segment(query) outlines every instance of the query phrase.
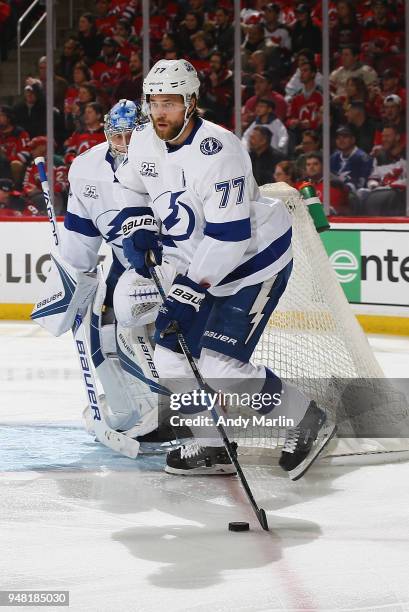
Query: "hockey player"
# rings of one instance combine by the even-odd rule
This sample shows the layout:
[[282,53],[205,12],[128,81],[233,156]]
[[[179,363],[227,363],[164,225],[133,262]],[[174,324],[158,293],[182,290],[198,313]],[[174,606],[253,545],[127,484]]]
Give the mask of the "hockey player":
[[[95,367],[104,389],[106,402],[103,406],[107,423],[112,428],[138,438],[153,431],[157,426],[158,391],[161,391],[153,364],[150,338],[143,318],[145,305],[140,306],[140,325],[132,330],[116,326],[113,308],[113,294],[116,283],[128,264],[123,255],[121,229],[123,218],[122,213],[113,203],[114,172],[126,155],[132,130],[137,129],[145,119],[140,108],[129,100],[120,100],[106,116],[104,125],[106,141],[93,147],[77,157],[69,170],[70,193],[61,238],[60,258],[56,261],[61,278],[67,273],[78,283],[70,303],[58,314],[53,314],[55,310],[38,309],[32,316],[58,336],[71,328],[77,311],[86,312],[91,299],[90,334],[91,351]],[[98,252],[103,240],[112,248],[112,263],[106,280],[99,274],[97,288],[94,277],[98,262]],[[84,414],[89,432],[93,430],[92,414],[89,406]],[[48,289],[53,301],[58,293],[55,288],[53,293]],[[140,201],[145,202],[147,197],[142,194]]]
[[[156,320],[154,362],[162,379],[192,376],[188,364],[180,349],[174,327],[175,322],[185,337],[205,379],[220,378],[242,380],[259,379],[258,391],[268,393],[283,392],[287,415],[295,424],[280,458],[280,465],[292,475],[303,469],[326,443],[335,429],[325,425],[326,414],[294,387],[284,383],[268,367],[252,365],[250,358],[268,320],[287,284],[292,268],[291,219],[282,201],[262,198],[252,174],[249,156],[234,134],[197,116],[199,82],[195,69],[186,60],[159,60],[145,78],[143,88],[145,108],[152,122],[132,134],[127,158],[115,173],[117,180],[117,200],[125,207],[132,207],[124,227],[123,252],[132,265],[138,278],[150,276],[145,257],[150,250],[159,265],[163,254],[174,262],[176,276]],[[170,452],[167,457],[166,471],[177,474],[206,473],[230,473],[234,470],[215,430],[210,434],[194,428],[194,435],[201,440]],[[141,194],[148,192],[152,205],[136,210]]]

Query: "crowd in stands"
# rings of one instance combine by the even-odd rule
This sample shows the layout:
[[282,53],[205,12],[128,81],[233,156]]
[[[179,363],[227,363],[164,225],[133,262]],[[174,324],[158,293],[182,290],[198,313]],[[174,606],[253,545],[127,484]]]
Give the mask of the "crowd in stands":
[[[334,0],[329,3],[331,62],[330,84],[331,106],[330,209],[334,215],[405,215],[406,186],[405,65],[404,0]],[[283,180],[296,187],[308,177],[313,183],[323,199],[322,127],[322,0],[279,0],[269,3],[264,0],[242,1],[241,19],[242,93],[242,142],[250,154],[256,179],[259,184]],[[54,175],[59,212],[64,213],[68,187],[67,174],[73,159],[87,149],[104,141],[103,116],[121,97],[139,101],[142,93],[142,9],[140,0],[95,0],[94,11],[80,15],[75,31],[66,36],[61,56],[55,64],[54,89],[55,156]],[[200,116],[234,130],[234,36],[232,0],[150,0],[150,40],[151,60],[186,58],[195,66],[201,79]],[[27,75],[21,99],[13,106],[0,105],[0,210],[12,210],[7,203],[13,199],[16,214],[43,214],[44,210],[33,160],[40,149],[46,151],[45,94],[47,58],[40,57],[36,74]],[[6,10],[12,3],[0,0],[0,34],[10,16]]]

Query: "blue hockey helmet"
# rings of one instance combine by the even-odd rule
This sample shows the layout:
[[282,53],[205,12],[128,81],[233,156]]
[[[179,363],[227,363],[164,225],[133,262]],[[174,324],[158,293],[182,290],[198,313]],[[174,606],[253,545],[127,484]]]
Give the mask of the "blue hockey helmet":
[[104,122],[104,129],[106,138],[109,144],[110,149],[112,156],[126,156],[131,133],[135,127],[147,121],[141,110],[140,106],[129,100],[122,99],[105,115]]

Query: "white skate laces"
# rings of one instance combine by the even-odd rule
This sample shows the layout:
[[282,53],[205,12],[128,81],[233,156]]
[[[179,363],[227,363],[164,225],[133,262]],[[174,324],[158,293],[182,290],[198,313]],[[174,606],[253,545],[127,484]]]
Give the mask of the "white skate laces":
[[202,450],[203,447],[199,445],[196,441],[194,441],[188,445],[183,445],[181,448],[181,453],[180,455],[181,459],[187,458],[186,459],[192,458],[198,455],[199,455]]
[[295,427],[290,429],[289,430],[284,444],[283,451],[289,453],[294,453],[299,439],[300,435],[301,432],[299,427]]

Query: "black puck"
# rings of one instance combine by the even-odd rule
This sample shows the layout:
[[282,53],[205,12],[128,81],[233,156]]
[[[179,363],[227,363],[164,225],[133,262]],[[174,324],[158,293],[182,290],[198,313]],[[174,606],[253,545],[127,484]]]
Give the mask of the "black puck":
[[248,531],[249,529],[249,523],[247,522],[230,522],[228,526],[229,531],[241,532]]

